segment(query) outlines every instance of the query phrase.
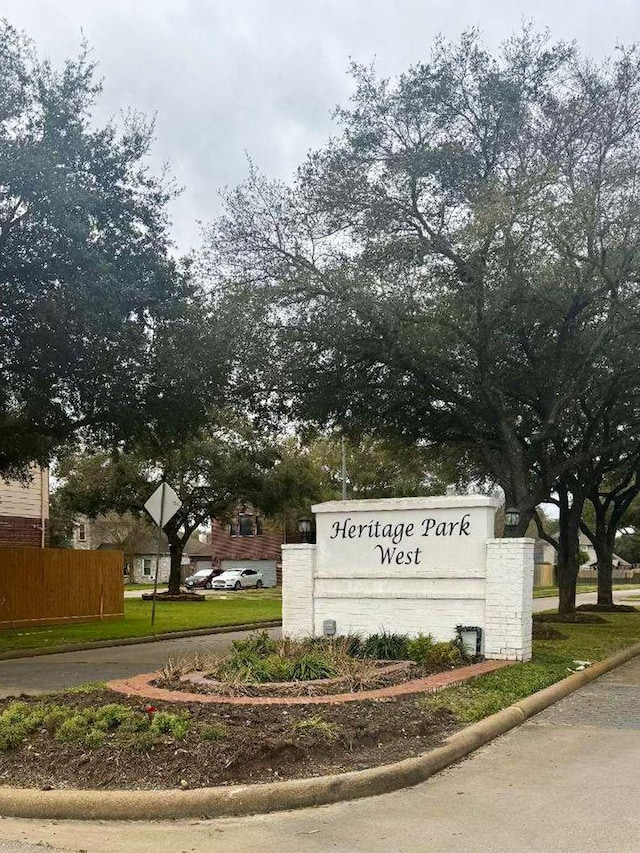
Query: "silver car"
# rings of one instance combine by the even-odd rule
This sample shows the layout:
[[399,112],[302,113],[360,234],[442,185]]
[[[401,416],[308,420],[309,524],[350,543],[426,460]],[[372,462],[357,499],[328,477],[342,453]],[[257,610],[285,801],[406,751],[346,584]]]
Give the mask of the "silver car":
[[263,578],[262,573],[249,568],[243,569],[239,569],[227,570],[213,580],[213,589],[220,590],[227,589],[256,588],[258,589],[263,587]]

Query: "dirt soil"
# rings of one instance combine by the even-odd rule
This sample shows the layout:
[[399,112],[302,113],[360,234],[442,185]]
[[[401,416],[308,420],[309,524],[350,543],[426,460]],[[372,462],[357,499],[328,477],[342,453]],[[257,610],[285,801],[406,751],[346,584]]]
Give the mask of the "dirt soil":
[[[192,788],[224,784],[262,782],[345,772],[389,763],[420,754],[434,747],[460,727],[446,710],[424,710],[417,696],[386,700],[375,700],[323,706],[320,713],[317,706],[241,706],[192,704],[185,706],[194,722],[223,725],[227,736],[219,741],[201,740],[198,735],[188,735],[185,740],[174,740],[168,736],[146,751],[120,747],[110,742],[96,749],[59,742],[44,730],[31,735],[15,750],[0,753],[0,784],[45,789],[63,788],[126,789]],[[145,713],[145,702],[105,690],[84,695],[52,694],[46,697],[20,697],[25,702],[49,701],[80,708],[115,702],[128,704]],[[337,725],[335,741],[314,727],[304,732],[295,730],[296,723],[313,717]],[[183,703],[156,702],[156,709],[180,713],[186,709]],[[0,713],[11,700],[0,701]]]
[[[171,594],[167,591],[156,593],[156,600],[164,602],[196,602],[205,601],[206,597],[204,595],[192,592],[182,591],[178,594]],[[141,596],[142,600],[147,601],[153,601],[153,592],[148,593],[143,593]]]
[[533,639],[556,640],[554,639],[562,640],[567,638],[568,636],[552,628],[547,624],[534,620],[532,634]]

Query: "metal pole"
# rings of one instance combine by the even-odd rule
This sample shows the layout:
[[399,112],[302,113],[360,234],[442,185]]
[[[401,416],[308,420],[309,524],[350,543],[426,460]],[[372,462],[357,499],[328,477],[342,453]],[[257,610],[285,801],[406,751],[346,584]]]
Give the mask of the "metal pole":
[[165,489],[166,485],[163,480],[162,485],[160,508],[160,518],[158,535],[155,572],[152,601],[151,624],[153,627],[155,619],[155,613],[157,589],[159,569],[159,563],[161,547],[161,539],[163,530],[165,502]]
[[343,434],[341,439],[342,461],[342,469],[341,473],[342,483],[342,500],[347,500],[346,460],[346,456],[345,439]]

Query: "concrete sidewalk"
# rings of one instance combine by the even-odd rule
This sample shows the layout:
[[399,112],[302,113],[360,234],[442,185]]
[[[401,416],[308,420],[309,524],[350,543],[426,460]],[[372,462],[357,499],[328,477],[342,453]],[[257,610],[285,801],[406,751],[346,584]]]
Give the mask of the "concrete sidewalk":
[[56,849],[107,853],[168,853],[224,849],[225,853],[262,853],[266,850],[313,853],[455,853],[467,849],[490,853],[635,853],[640,849],[640,811],[637,807],[637,792],[640,787],[640,657],[588,685],[460,763],[419,786],[380,797],[319,808],[250,818],[207,821],[176,821],[161,823],[118,823],[42,822],[13,819],[0,819],[0,839],[21,843],[0,849],[18,853],[28,853],[49,845]]

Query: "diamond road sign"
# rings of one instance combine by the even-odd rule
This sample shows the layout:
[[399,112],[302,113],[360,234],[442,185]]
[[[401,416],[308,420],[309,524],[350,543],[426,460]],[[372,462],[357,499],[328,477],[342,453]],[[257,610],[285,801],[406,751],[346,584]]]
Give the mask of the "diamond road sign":
[[157,525],[164,527],[169,520],[176,514],[181,507],[182,503],[174,489],[168,484],[163,482],[154,492],[144,505],[145,509]]

